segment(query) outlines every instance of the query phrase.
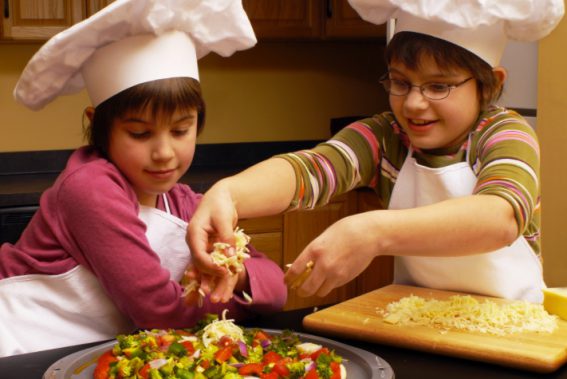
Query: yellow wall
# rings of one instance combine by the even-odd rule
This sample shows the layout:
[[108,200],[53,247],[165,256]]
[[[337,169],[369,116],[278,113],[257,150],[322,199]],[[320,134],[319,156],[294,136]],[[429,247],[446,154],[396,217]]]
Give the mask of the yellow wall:
[[537,129],[541,144],[542,154],[542,249],[544,260],[544,272],[548,286],[567,286],[567,169],[565,153],[567,146],[567,80],[565,73],[567,66],[567,50],[565,50],[565,41],[567,41],[567,20],[564,18],[557,29],[549,36],[540,42],[539,47],[538,78],[538,106]]
[[[323,139],[329,137],[329,118],[373,113],[383,110],[386,105],[386,99],[378,82],[379,77],[385,70],[382,60],[382,49],[377,42],[274,43],[260,43],[250,50],[239,52],[226,59],[211,53],[200,61],[200,75],[208,111],[206,127],[198,143],[250,142]],[[12,91],[23,68],[39,46],[31,44],[0,45],[0,152],[38,150],[72,149],[82,145],[82,111],[89,102],[85,92],[76,95],[61,97],[39,112],[29,110],[13,100]]]

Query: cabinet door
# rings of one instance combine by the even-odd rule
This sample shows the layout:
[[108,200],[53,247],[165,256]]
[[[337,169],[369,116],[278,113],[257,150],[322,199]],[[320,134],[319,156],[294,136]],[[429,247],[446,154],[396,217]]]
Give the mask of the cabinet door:
[[[392,283],[393,281],[393,257],[389,256],[382,256],[374,259],[367,269],[357,277],[357,294],[360,295]],[[383,209],[383,207],[379,200],[378,196],[370,189],[357,189],[358,196],[357,199],[358,204],[357,207],[359,213],[379,209]]]
[[376,25],[363,20],[358,14],[350,5],[347,0],[325,0],[326,6],[325,37],[336,37],[355,38],[376,37],[385,38],[386,32],[386,24],[380,25]]
[[[356,193],[352,192],[336,199],[324,207],[308,211],[297,211],[286,213],[284,217],[284,265],[293,262],[306,245],[319,235],[329,226],[340,219],[355,212],[356,208]],[[330,294],[323,298],[317,297],[304,298],[300,297],[292,290],[289,291],[287,303],[285,309],[295,309],[339,302],[350,298],[356,295],[356,281],[354,280],[345,285],[334,290]]]
[[321,0],[243,0],[243,5],[251,22],[257,37],[264,39],[307,38],[311,38],[320,37],[322,32],[322,23],[321,18],[322,4]]
[[87,17],[97,12],[106,6],[114,1],[115,0],[86,0],[87,13]]
[[282,228],[283,226],[283,216],[279,215],[275,216],[264,217],[251,219],[239,220],[239,225],[251,239],[250,243],[259,251],[263,253],[278,264],[283,269],[283,236]]
[[3,37],[7,39],[30,40],[44,40],[63,30],[84,18],[86,14],[84,4],[84,0],[4,0]]

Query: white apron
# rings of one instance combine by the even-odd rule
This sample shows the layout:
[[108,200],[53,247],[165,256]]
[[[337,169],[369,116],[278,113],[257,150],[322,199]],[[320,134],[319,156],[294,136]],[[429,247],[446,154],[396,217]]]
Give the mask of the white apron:
[[[57,275],[32,274],[8,278],[0,281],[0,357],[114,338],[118,334],[134,331],[133,323],[121,313],[105,293],[98,280],[88,269],[82,266],[78,266],[65,273]],[[169,214],[169,207],[164,194],[164,199],[168,213],[153,208],[141,206],[139,217],[148,225],[146,234],[152,248],[160,257],[163,266],[169,269],[174,280],[180,280],[186,266],[190,259],[189,250],[185,241],[185,236],[187,223]]]
[[[527,300],[533,302],[542,303],[543,297],[541,289],[545,288],[541,263],[524,237],[520,236],[513,244],[490,253],[459,257],[395,257],[395,283],[414,285],[430,288],[474,293],[502,298]],[[451,198],[472,195],[477,179],[467,161],[440,168],[431,168],[419,165],[413,157],[411,148],[398,176],[389,205],[389,209],[406,209],[428,205]]]

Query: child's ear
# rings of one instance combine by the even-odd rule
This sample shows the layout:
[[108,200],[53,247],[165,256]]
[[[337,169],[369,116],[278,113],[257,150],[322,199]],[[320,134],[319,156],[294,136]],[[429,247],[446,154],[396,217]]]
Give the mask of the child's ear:
[[87,106],[84,111],[84,115],[88,118],[89,122],[92,123],[94,117],[95,109],[95,108],[91,106]]
[[499,82],[501,86],[502,86],[507,78],[508,74],[507,70],[504,67],[498,66],[492,69],[494,75]]

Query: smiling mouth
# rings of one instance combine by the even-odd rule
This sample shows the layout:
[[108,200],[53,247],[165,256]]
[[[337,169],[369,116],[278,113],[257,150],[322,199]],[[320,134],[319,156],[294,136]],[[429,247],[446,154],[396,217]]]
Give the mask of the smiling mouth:
[[409,124],[414,126],[421,127],[427,126],[435,122],[435,121],[417,120],[413,120],[409,119],[408,122]]

